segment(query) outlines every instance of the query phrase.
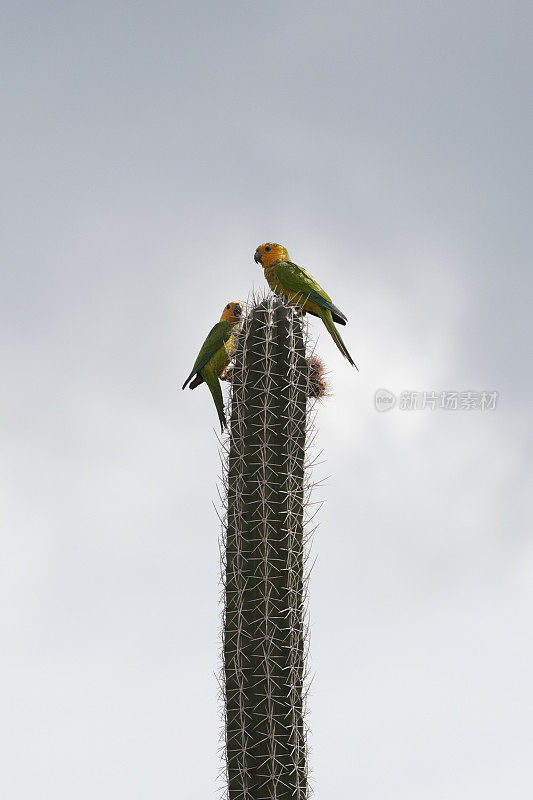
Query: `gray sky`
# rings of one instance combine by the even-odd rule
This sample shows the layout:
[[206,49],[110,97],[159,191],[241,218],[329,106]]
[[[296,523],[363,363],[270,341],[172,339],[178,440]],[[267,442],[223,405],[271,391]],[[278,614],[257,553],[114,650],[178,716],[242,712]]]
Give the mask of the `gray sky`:
[[[2,93],[2,452],[0,592],[2,702],[0,791],[8,800],[139,800],[216,797],[220,724],[217,703],[219,596],[216,415],[206,387],[184,394],[178,389],[224,304],[264,285],[252,253],[261,241],[276,240],[317,277],[351,321],[342,334],[361,371],[350,370],[316,319],[309,326],[329,367],[334,396],[318,409],[319,479],[329,476],[315,498],[325,500],[313,548],[318,557],[311,584],[312,669],[316,674],[310,699],[311,764],[317,798],[355,797],[367,800],[530,799],[532,791],[533,549],[527,488],[531,487],[531,117],[532,5],[525,2],[412,2],[130,3],[118,2],[16,2],[4,7],[0,46]],[[495,411],[374,411],[374,391],[497,390],[501,398]]]

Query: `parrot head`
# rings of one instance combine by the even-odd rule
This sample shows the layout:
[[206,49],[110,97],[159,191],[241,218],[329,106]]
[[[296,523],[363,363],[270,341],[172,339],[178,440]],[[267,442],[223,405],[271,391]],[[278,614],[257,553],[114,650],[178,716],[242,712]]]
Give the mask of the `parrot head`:
[[221,321],[227,321],[233,324],[241,321],[242,314],[243,308],[243,303],[238,301],[234,301],[227,304],[224,309],[221,316]]
[[256,250],[254,256],[254,261],[265,268],[282,261],[289,261],[290,259],[287,249],[283,246],[279,244],[270,242],[260,245]]

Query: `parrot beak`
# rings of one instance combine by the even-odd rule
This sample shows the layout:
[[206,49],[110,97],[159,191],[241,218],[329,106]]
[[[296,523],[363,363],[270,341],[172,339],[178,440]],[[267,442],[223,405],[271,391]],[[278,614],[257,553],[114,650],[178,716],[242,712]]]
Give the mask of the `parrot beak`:
[[259,250],[256,250],[256,251],[254,255],[254,261],[259,264],[261,264],[262,260],[262,255]]
[[234,317],[238,319],[239,318],[241,317],[242,312],[242,308],[240,304],[235,304],[233,312]]

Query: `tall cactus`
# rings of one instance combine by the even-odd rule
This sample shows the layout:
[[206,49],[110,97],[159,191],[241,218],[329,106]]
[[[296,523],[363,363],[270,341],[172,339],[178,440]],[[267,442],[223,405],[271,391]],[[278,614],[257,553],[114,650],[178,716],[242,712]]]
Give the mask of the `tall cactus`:
[[241,331],[232,378],[231,421],[226,474],[227,506],[223,571],[225,590],[223,645],[223,690],[225,705],[226,800],[304,800],[309,796],[304,715],[305,649],[306,628],[304,558],[304,465],[307,417],[308,371],[301,323],[293,309],[270,296],[254,306]]

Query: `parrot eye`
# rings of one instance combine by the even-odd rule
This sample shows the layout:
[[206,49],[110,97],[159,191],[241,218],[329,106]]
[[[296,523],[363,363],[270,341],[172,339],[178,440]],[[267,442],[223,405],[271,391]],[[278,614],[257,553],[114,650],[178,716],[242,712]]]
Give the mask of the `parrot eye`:
[[228,304],[226,307],[227,311],[228,310],[230,309],[230,305]]
[[264,248],[266,252],[268,252],[272,249],[268,246],[267,246]]

